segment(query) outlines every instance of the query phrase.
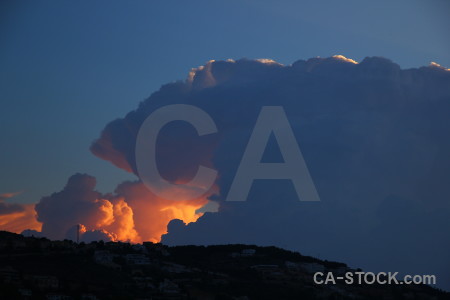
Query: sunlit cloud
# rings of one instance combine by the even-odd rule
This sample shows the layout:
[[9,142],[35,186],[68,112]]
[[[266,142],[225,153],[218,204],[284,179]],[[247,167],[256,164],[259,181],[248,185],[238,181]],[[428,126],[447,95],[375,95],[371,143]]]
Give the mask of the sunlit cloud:
[[354,60],[346,57],[342,55],[335,55],[331,57],[341,60],[342,61],[343,61],[355,64],[357,64],[359,63]]
[[23,192],[13,192],[11,193],[6,193],[0,194],[0,202],[5,201],[5,200],[13,197],[22,193]]
[[42,223],[38,222],[36,217],[36,213],[34,209],[35,204],[21,204],[22,211],[5,214],[0,214],[0,230],[10,231],[11,232],[20,233],[25,230],[28,229],[39,231],[41,231]]
[[435,62],[431,62],[430,65],[432,67],[433,67],[447,71],[450,71],[450,68],[446,68]]

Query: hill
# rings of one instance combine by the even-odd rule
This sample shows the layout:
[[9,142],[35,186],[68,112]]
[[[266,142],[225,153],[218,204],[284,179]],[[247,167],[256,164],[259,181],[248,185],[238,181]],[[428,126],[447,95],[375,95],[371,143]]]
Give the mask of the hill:
[[335,277],[360,272],[349,268],[344,263],[325,261],[275,247],[262,247],[251,245],[179,246],[173,247],[147,242],[140,244],[134,244],[119,242],[93,242],[89,244],[82,243],[78,244],[68,240],[60,241],[51,241],[44,238],[26,237],[12,233],[0,231],[0,299],[91,299],[291,299],[450,299],[450,294],[426,285],[386,284],[368,284],[360,283],[347,284],[341,280],[324,284],[315,284],[313,276],[318,271],[325,275],[319,277],[324,280],[329,271]]

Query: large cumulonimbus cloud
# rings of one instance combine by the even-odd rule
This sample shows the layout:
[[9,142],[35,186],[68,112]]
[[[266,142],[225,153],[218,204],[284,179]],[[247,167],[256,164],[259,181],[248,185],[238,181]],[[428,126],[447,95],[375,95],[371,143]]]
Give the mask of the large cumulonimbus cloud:
[[[161,241],[169,245],[243,243],[279,246],[322,258],[341,261],[371,271],[398,271],[411,274],[436,274],[441,287],[450,288],[442,282],[450,282],[450,229],[448,222],[450,215],[450,122],[450,71],[434,63],[427,67],[403,70],[396,64],[384,58],[372,57],[358,63],[342,56],[315,58],[285,66],[269,60],[212,61],[191,71],[187,79],[165,85],[123,118],[111,121],[90,148],[94,154],[129,172],[137,173],[135,154],[136,137],[144,120],[156,110],[169,104],[189,104],[199,107],[211,116],[217,127],[217,133],[199,137],[194,127],[183,121],[168,123],[158,135],[156,146],[157,166],[163,178],[174,183],[187,183],[196,173],[199,165],[216,169],[219,175],[209,193],[193,200],[184,199],[184,194],[172,193],[174,199],[166,199],[154,194],[141,181],[121,183],[112,194],[101,194],[95,190],[96,179],[86,174],[74,174],[60,191],[41,199],[38,204],[14,204],[7,201],[14,193],[0,195],[0,229],[19,232],[28,227],[24,234],[44,236],[54,239],[77,239],[77,231],[81,240]],[[285,112],[321,200],[317,202],[301,202],[290,180],[255,180],[245,202],[225,201],[259,114],[263,106],[282,106]],[[279,162],[283,159],[276,139],[272,135],[264,152],[263,163]],[[218,211],[202,213],[210,208],[218,205]]]
[[[186,225],[178,220],[170,223],[162,241],[168,244],[250,243],[281,246],[324,258],[343,261],[375,271],[401,271],[413,274],[438,274],[440,282],[450,281],[450,246],[448,220],[450,216],[450,122],[450,72],[436,64],[416,69],[403,70],[396,64],[384,58],[374,57],[365,59],[359,63],[341,56],[328,58],[314,58],[284,66],[270,60],[212,61],[192,71],[186,81],[167,84],[123,118],[109,123],[91,149],[94,154],[125,170],[136,173],[135,151],[136,135],[145,118],[162,106],[181,103],[195,105],[209,114],[217,124],[218,133],[200,138],[188,123],[176,122],[165,127],[158,138],[158,166],[163,177],[172,181],[190,180],[200,164],[213,167],[219,172],[215,200],[221,205],[217,213],[206,213],[195,222]],[[255,180],[246,202],[224,202],[262,106],[283,106],[321,199],[321,202],[300,202],[290,180]],[[267,147],[264,160],[268,162],[280,160],[276,142],[273,138]],[[143,185],[135,182],[134,189],[143,189]]]

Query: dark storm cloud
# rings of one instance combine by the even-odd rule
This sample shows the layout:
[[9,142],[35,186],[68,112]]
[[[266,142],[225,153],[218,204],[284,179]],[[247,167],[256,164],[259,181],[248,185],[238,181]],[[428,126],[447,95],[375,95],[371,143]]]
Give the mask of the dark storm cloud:
[[[398,65],[385,58],[369,57],[358,63],[340,56],[329,58],[314,58],[284,66],[269,60],[212,61],[192,71],[186,81],[165,85],[126,117],[110,123],[90,148],[94,154],[124,169],[135,172],[134,149],[137,132],[144,119],[154,110],[167,104],[182,103],[196,105],[210,114],[217,124],[219,132],[208,139],[196,136],[187,125],[173,126],[160,134],[158,167],[167,179],[190,178],[199,164],[211,165],[220,172],[217,182],[219,191],[215,198],[220,204],[219,213],[207,213],[196,222],[187,225],[175,220],[169,226],[169,233],[163,237],[163,242],[170,244],[250,243],[282,246],[306,253],[378,270],[400,270],[406,272],[438,273],[443,279],[450,279],[450,273],[439,266],[449,266],[450,230],[446,224],[450,214],[450,189],[448,184],[450,165],[450,126],[448,122],[450,111],[450,72],[435,64],[417,69],[402,70]],[[256,180],[246,202],[234,203],[224,201],[260,111],[263,105],[280,105],[284,108],[322,201],[314,203],[299,202],[291,182],[278,180]],[[269,151],[265,161],[276,160],[275,151]]]

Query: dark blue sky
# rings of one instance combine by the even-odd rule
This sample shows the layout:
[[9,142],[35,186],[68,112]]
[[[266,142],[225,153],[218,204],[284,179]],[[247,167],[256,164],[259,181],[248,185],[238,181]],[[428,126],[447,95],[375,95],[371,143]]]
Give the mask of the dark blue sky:
[[76,172],[87,172],[97,177],[100,191],[110,191],[120,182],[132,176],[89,153],[89,146],[108,122],[125,114],[165,83],[185,78],[190,68],[201,65],[210,59],[271,58],[283,64],[291,64],[296,60],[319,56],[325,57],[338,54],[360,61],[366,56],[386,56],[405,68],[427,65],[432,60],[450,68],[449,1],[355,1],[240,1],[89,1],[84,2],[60,1],[2,1],[0,5],[0,150],[0,193],[23,191],[14,201],[35,202],[63,186],[70,175]]

